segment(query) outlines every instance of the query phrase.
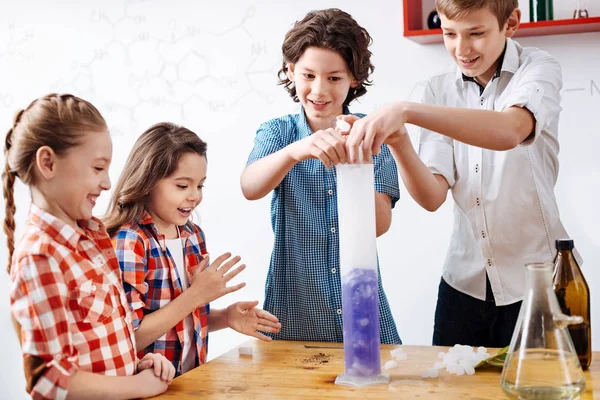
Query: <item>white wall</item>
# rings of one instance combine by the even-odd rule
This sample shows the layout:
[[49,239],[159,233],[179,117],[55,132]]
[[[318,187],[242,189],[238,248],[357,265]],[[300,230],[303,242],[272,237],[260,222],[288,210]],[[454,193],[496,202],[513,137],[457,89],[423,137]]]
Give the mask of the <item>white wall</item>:
[[[114,159],[110,174],[115,182],[136,137],[152,123],[167,119],[188,126],[209,143],[209,172],[204,201],[199,210],[212,255],[230,251],[242,255],[249,268],[241,277],[249,285],[242,291],[215,302],[214,308],[242,299],[263,299],[264,282],[272,245],[268,198],[253,203],[243,200],[238,181],[253,142],[255,130],[262,121],[298,109],[281,87],[276,86],[276,73],[279,67],[281,41],[289,26],[309,10],[333,6],[344,7],[373,35],[374,87],[352,110],[366,112],[397,99],[419,100],[421,92],[420,82],[451,65],[442,45],[418,45],[402,37],[402,1],[308,1],[300,2],[267,0],[216,2],[183,0],[107,0],[100,2],[55,1],[51,6],[39,0],[2,5],[0,16],[0,126],[9,129],[14,112],[39,96],[51,91],[70,92],[92,101],[106,117],[113,133]],[[591,89],[592,83],[600,87],[600,33],[524,38],[520,43],[547,49],[562,62],[565,86],[561,124],[561,171],[556,191],[564,222],[586,261],[583,269],[593,291],[600,283],[600,242],[597,229],[600,218],[598,208],[600,164],[597,116],[600,109],[600,91]],[[392,229],[378,241],[383,280],[401,336],[406,344],[430,344],[437,287],[451,229],[451,200],[434,214],[420,209],[402,187],[402,198],[394,210]],[[17,342],[9,322],[8,277],[0,271],[0,339],[3,343],[4,359],[0,371],[0,398],[22,398],[21,360]],[[246,339],[232,332],[212,333],[209,357],[215,356]],[[20,185],[17,189],[17,224],[22,228],[28,210],[28,191]],[[592,293],[594,348],[600,349],[600,300]],[[109,195],[104,193],[97,208],[98,215],[105,211]],[[599,1],[588,1],[590,13],[600,15]],[[6,248],[0,247],[0,261],[6,260]]]

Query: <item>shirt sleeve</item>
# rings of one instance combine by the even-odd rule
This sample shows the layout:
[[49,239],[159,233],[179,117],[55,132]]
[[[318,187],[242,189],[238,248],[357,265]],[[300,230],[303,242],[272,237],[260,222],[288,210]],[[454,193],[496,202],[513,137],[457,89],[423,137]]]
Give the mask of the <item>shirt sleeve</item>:
[[524,146],[530,145],[546,130],[559,115],[561,110],[560,101],[560,91],[562,87],[562,74],[560,65],[557,60],[548,55],[533,62],[524,69],[513,84],[516,89],[509,95],[505,99],[500,106],[499,110],[502,111],[510,107],[516,106],[525,108],[531,112],[535,119],[535,128],[533,134],[520,144]]
[[[418,155],[425,165],[430,169],[432,173],[443,176],[451,188],[455,184],[454,163],[454,150],[453,139],[430,130],[421,127],[420,131]],[[427,104],[438,104],[430,81],[425,87],[422,103]]]
[[70,378],[78,369],[78,353],[73,344],[67,314],[67,306],[69,299],[69,291],[59,264],[54,258],[40,255],[31,255],[21,259],[12,280],[10,293],[12,314],[21,327],[21,337],[24,362],[24,370],[28,391],[33,399],[64,399],[67,395]]
[[395,161],[387,145],[383,145],[379,154],[374,157],[375,190],[380,193],[389,195],[392,201],[391,205],[393,209],[400,196],[399,184],[398,177],[398,173]]
[[117,233],[115,241],[115,250],[118,262],[122,273],[123,287],[132,312],[132,323],[134,330],[137,330],[142,320],[144,315],[143,311],[147,297],[148,291],[148,285],[146,281],[147,268],[146,249],[142,238],[134,230],[122,230]]
[[263,123],[258,130],[254,142],[254,146],[248,158],[247,165],[276,152],[284,148],[285,146],[281,136],[281,131],[278,120],[276,119]]

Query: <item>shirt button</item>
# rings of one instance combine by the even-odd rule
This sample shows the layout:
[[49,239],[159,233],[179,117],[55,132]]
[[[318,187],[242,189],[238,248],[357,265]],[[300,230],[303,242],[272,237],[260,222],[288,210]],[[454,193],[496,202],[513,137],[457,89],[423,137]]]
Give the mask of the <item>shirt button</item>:
[[330,191],[329,189],[327,193],[330,195],[334,194],[333,193],[333,190],[330,189]]
[[475,166],[475,172],[478,173],[479,171],[479,166],[477,163]]
[[485,238],[486,236],[485,232],[483,231],[481,231],[482,237]]
[[56,359],[54,360],[60,361],[62,359],[62,355],[60,354],[56,354],[54,358]]
[[477,198],[476,199],[477,206],[480,206],[481,205],[480,200],[481,199]]
[[337,313],[338,315],[342,315],[342,309],[337,309]]
[[487,262],[488,262],[488,266],[491,266],[492,264],[490,259],[488,259]]
[[336,273],[336,268],[335,267],[331,269],[332,274],[333,273]]
[[128,316],[126,316],[125,319],[126,322],[129,323],[131,322],[131,318]]
[[336,231],[335,227],[333,227],[330,229],[332,233],[335,233]]
[[92,285],[91,288],[92,291],[96,291],[97,288],[96,285]]

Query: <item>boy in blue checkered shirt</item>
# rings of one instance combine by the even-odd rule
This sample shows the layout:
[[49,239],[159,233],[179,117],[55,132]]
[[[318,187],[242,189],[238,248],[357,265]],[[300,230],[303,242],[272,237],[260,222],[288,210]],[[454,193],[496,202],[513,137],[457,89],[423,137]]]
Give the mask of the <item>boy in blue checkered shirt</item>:
[[[249,200],[260,199],[272,191],[271,214],[275,242],[266,284],[264,308],[278,317],[282,327],[280,333],[271,335],[274,339],[343,342],[341,286],[339,266],[339,245],[335,165],[346,162],[345,139],[334,128],[337,115],[349,114],[348,103],[366,93],[373,66],[370,61],[370,35],[348,14],[336,8],[310,12],[287,33],[282,48],[284,61],[278,77],[295,102],[301,102],[301,112],[273,119],[262,124],[256,133],[255,144],[241,178],[242,193]],[[397,172],[391,152],[384,146],[382,152],[374,157],[377,236],[384,234],[391,224],[391,211],[399,196]],[[381,343],[401,343],[382,285],[379,279],[379,302]]]

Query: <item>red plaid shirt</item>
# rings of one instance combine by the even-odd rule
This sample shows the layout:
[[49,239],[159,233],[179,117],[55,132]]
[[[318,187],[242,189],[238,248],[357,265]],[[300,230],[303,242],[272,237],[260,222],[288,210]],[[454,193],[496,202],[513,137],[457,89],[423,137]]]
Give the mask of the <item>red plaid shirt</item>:
[[[183,292],[179,274],[174,261],[167,249],[165,236],[159,233],[150,215],[146,212],[139,221],[122,226],[113,238],[118,261],[122,272],[123,285],[133,313],[133,328],[137,329],[145,315],[153,312],[168,304]],[[184,340],[184,319],[137,355],[141,357],[147,353],[161,353],[172,362],[178,375],[185,372],[181,370]],[[179,227],[181,239],[184,240],[184,256],[188,282],[192,282],[192,273],[207,253],[202,229],[189,221],[186,225]],[[193,311],[194,339],[191,350],[196,352],[195,367],[205,362],[208,348],[208,326],[209,304],[197,308]]]
[[77,370],[114,376],[133,375],[136,371],[135,338],[127,301],[121,282],[119,268],[111,242],[101,222],[94,218],[88,221],[79,221],[80,230],[76,230],[50,214],[32,204],[25,232],[12,259],[10,296],[12,313],[21,326],[21,337],[26,379],[32,398],[66,398],[70,376]]

